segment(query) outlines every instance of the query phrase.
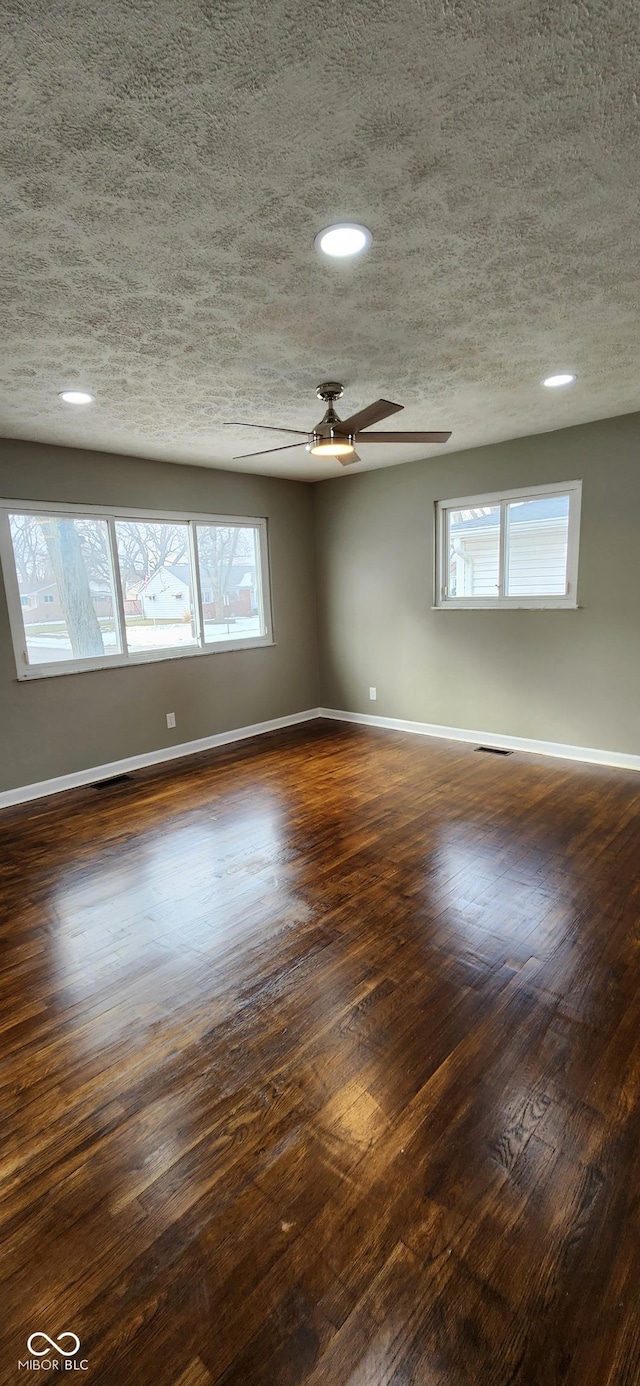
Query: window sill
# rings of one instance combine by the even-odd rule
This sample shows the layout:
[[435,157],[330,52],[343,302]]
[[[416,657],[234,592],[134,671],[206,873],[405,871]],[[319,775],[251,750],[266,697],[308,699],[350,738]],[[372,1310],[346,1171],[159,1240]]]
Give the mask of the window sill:
[[512,602],[503,600],[485,601],[450,601],[431,605],[431,611],[448,611],[461,610],[465,611],[480,610],[492,611],[551,610],[580,610],[579,604],[571,600],[543,601],[524,599],[520,601],[515,600]]
[[268,636],[256,640],[231,642],[178,650],[166,650],[125,657],[118,655],[89,662],[83,661],[73,661],[29,666],[17,673],[18,682],[27,682],[45,678],[81,673],[89,673],[111,669],[117,669],[147,666],[168,661],[191,659],[196,657],[273,647],[277,642]]

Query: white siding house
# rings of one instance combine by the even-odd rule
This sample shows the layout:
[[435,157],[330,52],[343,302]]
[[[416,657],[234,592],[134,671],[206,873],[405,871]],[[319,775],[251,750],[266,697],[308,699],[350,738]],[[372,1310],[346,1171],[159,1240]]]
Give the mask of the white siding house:
[[142,614],[145,619],[165,620],[170,619],[181,619],[190,615],[191,607],[189,585],[178,572],[167,565],[156,571],[141,588],[137,598],[142,608]]
[[[507,560],[504,587],[510,596],[563,595],[567,588],[568,500],[565,495],[509,504],[506,510],[507,540]],[[452,596],[490,599],[497,596],[500,564],[500,513],[495,505],[451,512],[449,531],[449,582]]]

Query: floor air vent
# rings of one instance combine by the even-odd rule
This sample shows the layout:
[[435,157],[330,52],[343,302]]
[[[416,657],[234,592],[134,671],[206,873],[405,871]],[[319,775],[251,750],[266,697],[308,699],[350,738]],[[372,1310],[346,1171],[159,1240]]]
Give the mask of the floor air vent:
[[482,745],[475,748],[476,751],[499,756],[507,756],[513,754],[512,750],[495,747],[483,746]]
[[106,789],[112,786],[132,781],[132,776],[126,772],[118,775],[95,782],[89,786],[97,790],[101,790]]

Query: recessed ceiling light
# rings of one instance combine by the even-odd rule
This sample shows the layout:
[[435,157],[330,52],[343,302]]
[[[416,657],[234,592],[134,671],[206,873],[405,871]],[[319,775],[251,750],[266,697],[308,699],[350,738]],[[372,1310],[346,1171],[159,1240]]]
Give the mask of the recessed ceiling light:
[[59,392],[59,397],[66,403],[77,405],[90,404],[94,399],[94,395],[84,391],[71,389]]
[[315,239],[315,246],[324,253],[332,257],[347,257],[359,253],[369,246],[372,239],[371,232],[363,226],[355,223],[342,223],[329,226],[318,233]]
[[542,382],[545,387],[552,388],[556,388],[569,385],[574,383],[576,379],[575,373],[560,373],[548,377]]

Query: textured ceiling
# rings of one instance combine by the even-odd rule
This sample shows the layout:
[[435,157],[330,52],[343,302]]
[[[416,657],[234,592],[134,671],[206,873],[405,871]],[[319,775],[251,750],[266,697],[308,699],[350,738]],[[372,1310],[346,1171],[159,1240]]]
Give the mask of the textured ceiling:
[[[279,0],[65,0],[5,0],[0,122],[3,167],[0,434],[287,476],[326,477],[342,471],[337,462],[313,462],[303,449],[234,465],[232,454],[278,443],[278,435],[221,428],[224,419],[243,418],[307,428],[321,415],[314,388],[326,377],[344,381],[343,415],[382,395],[407,406],[387,427],[452,428],[451,450],[640,408],[638,55],[640,7],[628,0]],[[329,262],[312,249],[315,231],[340,218],[362,221],[373,230],[373,246],[359,261]],[[361,468],[424,457],[425,447],[367,449]],[[77,411],[58,403],[57,390],[75,383],[96,392],[96,405]],[[540,377],[563,367],[576,370],[579,384],[564,393],[541,390]]]

